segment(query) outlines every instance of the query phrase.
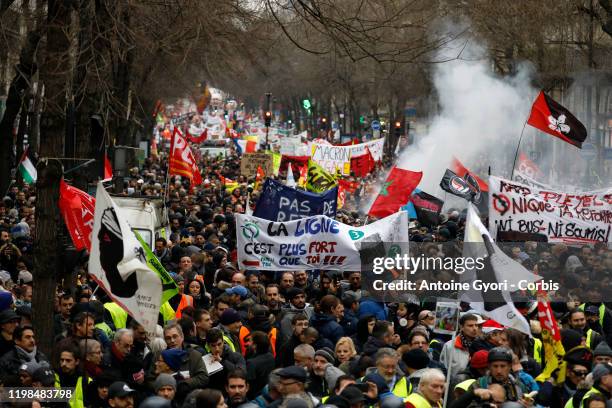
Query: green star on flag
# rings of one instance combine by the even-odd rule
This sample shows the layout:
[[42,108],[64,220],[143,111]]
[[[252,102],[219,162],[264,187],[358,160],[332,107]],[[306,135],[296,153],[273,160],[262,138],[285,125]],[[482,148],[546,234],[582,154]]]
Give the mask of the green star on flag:
[[390,215],[396,212],[407,203],[412,192],[418,185],[422,177],[422,172],[416,172],[395,167],[390,172],[386,180],[382,186],[379,194],[373,204],[368,213],[369,216],[380,218]]
[[384,183],[379,194],[382,196],[386,196],[389,194],[387,190],[387,188],[396,180],[385,181]]

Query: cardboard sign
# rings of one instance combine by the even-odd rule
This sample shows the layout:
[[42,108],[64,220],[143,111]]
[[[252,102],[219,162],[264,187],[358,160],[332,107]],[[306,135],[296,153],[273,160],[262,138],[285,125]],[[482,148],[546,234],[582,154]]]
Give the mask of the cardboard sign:
[[246,153],[242,156],[241,165],[241,175],[248,176],[256,176],[258,166],[260,166],[266,175],[273,175],[273,156],[264,152],[259,153]]

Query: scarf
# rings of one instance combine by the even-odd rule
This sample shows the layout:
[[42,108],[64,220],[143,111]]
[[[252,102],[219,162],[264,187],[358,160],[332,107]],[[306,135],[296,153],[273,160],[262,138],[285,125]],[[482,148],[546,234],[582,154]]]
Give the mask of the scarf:
[[29,362],[36,361],[37,347],[35,346],[32,352],[29,352],[22,348],[16,345],[15,346],[18,354],[25,358]]
[[466,350],[469,350],[473,342],[473,340],[469,340],[463,333],[459,333],[459,337],[461,341],[461,343]]

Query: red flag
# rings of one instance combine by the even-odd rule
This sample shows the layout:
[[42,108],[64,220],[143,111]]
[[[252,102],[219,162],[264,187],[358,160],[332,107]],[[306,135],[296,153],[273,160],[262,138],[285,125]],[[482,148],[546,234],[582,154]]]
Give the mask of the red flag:
[[246,142],[246,147],[245,152],[248,153],[252,153],[256,152],[257,143],[256,141],[248,140]]
[[386,181],[383,185],[379,194],[369,211],[368,215],[380,218],[390,215],[396,212],[407,203],[412,192],[418,186],[423,174],[422,172],[415,172],[395,167],[393,167],[388,176]]
[[468,169],[454,156],[452,161],[450,170],[451,170],[458,176],[465,179],[468,174],[476,181],[479,187],[482,192],[488,192],[488,184],[475,174]]
[[341,179],[338,182],[338,189],[337,208],[339,209],[343,207],[346,199],[346,192],[354,193],[358,187],[360,183],[352,182],[347,180]]
[[60,183],[60,189],[59,208],[71,237],[77,251],[84,249],[90,250],[91,244],[91,234],[93,229],[95,208],[95,198],[80,190],[67,184],[63,179]]
[[171,145],[168,170],[170,175],[179,175],[190,179],[192,187],[193,186],[202,184],[203,181],[194,156],[186,140],[176,126],[175,128]]
[[205,130],[197,136],[191,135],[188,129],[186,129],[186,137],[189,142],[194,143],[200,143],[204,142],[207,138],[208,134],[208,128],[205,128]]
[[105,153],[104,160],[104,176],[103,181],[107,181],[112,179],[113,177],[113,173],[111,164],[109,159],[107,155]]
[[552,337],[556,341],[560,341],[561,339],[560,331],[549,302],[544,301],[543,299],[538,299],[538,305],[537,303],[538,312],[538,316],[542,329],[548,330]]
[[568,143],[581,148],[584,141],[588,135],[585,126],[568,110],[541,91],[533,104],[529,118],[527,122],[530,125],[544,132],[561,139]]
[[532,161],[531,161],[525,153],[520,152],[518,160],[518,171],[534,179],[536,179],[542,176],[542,173],[538,166]]
[[369,149],[366,146],[366,154],[359,156],[351,158],[351,170],[356,177],[365,177],[373,170],[375,166],[375,162]]

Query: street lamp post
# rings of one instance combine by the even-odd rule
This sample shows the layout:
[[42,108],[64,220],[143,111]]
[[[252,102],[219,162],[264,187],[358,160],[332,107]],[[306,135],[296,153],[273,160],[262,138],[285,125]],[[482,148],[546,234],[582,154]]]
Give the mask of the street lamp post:
[[266,149],[269,149],[269,143],[268,139],[269,133],[269,128],[271,124],[271,114],[270,107],[271,93],[267,92],[269,93],[264,94],[266,95],[266,110],[265,115],[266,135]]

